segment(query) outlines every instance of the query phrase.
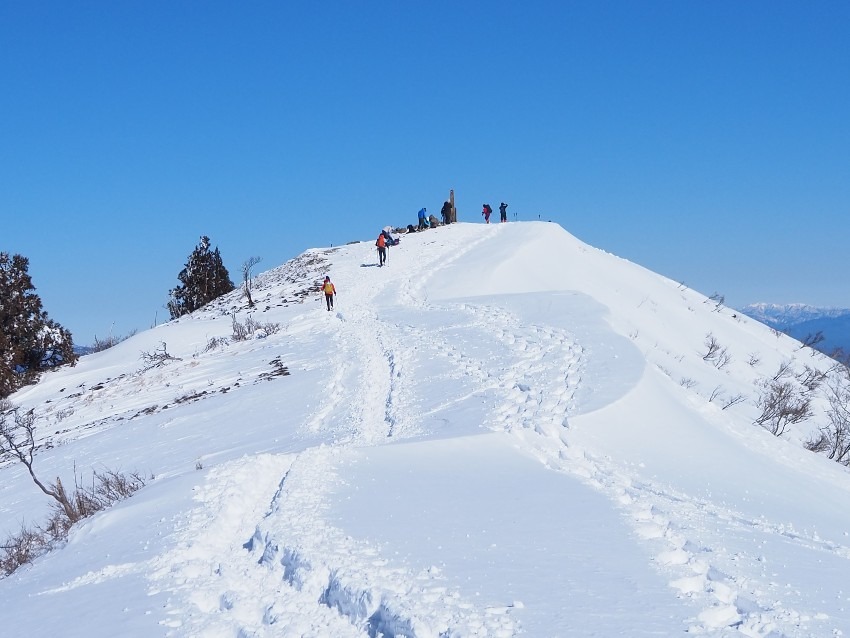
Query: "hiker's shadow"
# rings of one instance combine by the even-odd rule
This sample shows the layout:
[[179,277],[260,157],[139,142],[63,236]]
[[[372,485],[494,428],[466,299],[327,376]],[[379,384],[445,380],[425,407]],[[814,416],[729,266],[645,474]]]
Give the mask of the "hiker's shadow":
[[362,263],[360,267],[362,268],[373,267],[379,267],[379,264],[369,263]]

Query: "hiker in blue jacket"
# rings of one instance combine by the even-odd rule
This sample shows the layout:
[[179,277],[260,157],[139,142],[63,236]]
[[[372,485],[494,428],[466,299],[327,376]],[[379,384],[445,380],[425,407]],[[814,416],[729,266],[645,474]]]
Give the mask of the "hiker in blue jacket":
[[426,212],[426,208],[419,209],[418,216],[418,229],[421,230],[427,228],[426,217],[427,216]]

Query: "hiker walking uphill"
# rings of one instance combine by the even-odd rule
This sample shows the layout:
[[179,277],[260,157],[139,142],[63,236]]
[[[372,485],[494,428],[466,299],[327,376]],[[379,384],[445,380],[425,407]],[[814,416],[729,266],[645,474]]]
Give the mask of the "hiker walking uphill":
[[383,266],[386,262],[386,238],[383,232],[379,234],[379,235],[376,241],[377,250],[379,259],[379,266]]
[[492,209],[489,204],[484,203],[483,206],[482,215],[484,216],[485,222],[485,223],[489,224],[489,220],[490,216],[492,213]]
[[418,211],[418,229],[421,230],[427,228],[426,217],[427,213],[424,207]]
[[326,276],[324,280],[323,284],[321,288],[325,296],[326,303],[328,312],[333,309],[334,301],[334,297],[336,293],[334,284],[330,280],[329,276]]
[[500,222],[503,223],[507,222],[507,212],[506,210],[508,205],[506,203],[502,202],[499,207],[500,215]]

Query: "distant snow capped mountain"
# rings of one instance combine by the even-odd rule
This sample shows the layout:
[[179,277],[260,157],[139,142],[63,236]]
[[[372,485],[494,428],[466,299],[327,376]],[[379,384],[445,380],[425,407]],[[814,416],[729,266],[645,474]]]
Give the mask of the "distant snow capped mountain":
[[765,324],[781,331],[801,341],[806,341],[820,332],[824,339],[814,346],[823,353],[832,354],[839,348],[845,352],[850,352],[850,309],[829,307],[820,307],[803,304],[779,304],[757,303],[742,308],[741,312]]
[[832,319],[846,316],[850,316],[850,309],[830,307],[821,307],[804,304],[784,304],[754,303],[740,309],[744,314],[775,328],[782,329],[809,321],[824,319]]

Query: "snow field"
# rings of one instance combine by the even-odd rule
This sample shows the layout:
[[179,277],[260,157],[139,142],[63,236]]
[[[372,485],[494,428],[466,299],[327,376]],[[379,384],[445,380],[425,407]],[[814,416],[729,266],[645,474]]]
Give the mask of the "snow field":
[[[802,449],[803,428],[780,440],[753,425],[753,381],[770,376],[781,362],[824,367],[827,363],[677,283],[585,245],[551,224],[459,225],[405,236],[381,269],[371,241],[309,252],[256,278],[252,312],[235,293],[195,314],[142,333],[14,396],[20,405],[36,407],[50,423],[37,462],[49,476],[65,473],[71,462],[135,469],[142,459],[155,480],[142,493],[80,526],[67,546],[0,584],[11,604],[5,625],[21,632],[45,595],[53,612],[40,614],[44,635],[136,635],[197,636],[603,636],[678,635],[789,637],[845,635],[850,629],[846,575],[850,551],[850,487],[845,469]],[[39,512],[26,477],[16,466],[5,466],[0,491],[0,510],[9,521]],[[244,342],[207,347],[211,338],[230,335],[231,314],[281,326]],[[177,362],[141,371],[138,354],[165,343]],[[721,368],[703,359],[706,335],[715,335],[733,357]],[[327,272],[339,290],[334,312],[326,312],[316,286]],[[83,603],[94,610],[66,628],[62,606]],[[715,397],[746,394],[748,399],[725,410]]]

